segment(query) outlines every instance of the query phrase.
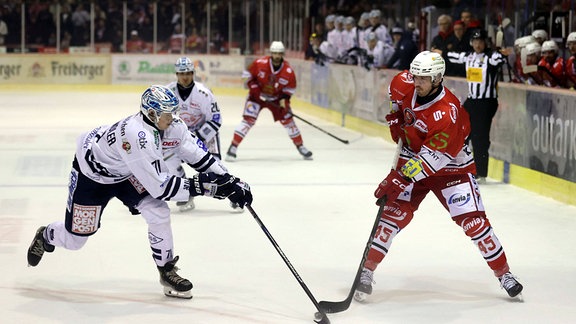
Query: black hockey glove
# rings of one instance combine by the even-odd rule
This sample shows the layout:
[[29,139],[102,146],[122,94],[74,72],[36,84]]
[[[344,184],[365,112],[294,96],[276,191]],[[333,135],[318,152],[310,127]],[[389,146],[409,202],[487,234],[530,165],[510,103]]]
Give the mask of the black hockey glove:
[[240,180],[227,173],[223,175],[219,175],[212,172],[208,173],[200,173],[190,178],[190,195],[193,196],[203,195],[213,197],[219,199],[223,199],[228,197],[234,193],[236,189],[236,183]]
[[246,182],[239,180],[235,184],[233,193],[228,197],[232,203],[237,204],[242,209],[245,205],[249,205],[252,203],[253,199],[251,192],[250,187]]

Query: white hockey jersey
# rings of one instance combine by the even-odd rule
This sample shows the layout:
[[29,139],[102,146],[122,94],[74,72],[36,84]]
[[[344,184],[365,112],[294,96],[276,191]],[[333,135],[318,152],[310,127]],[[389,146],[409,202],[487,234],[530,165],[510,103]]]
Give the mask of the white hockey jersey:
[[189,189],[190,181],[185,178],[180,178],[170,174],[163,158],[163,150],[168,154],[174,153],[191,165],[199,172],[213,172],[219,174],[223,174],[227,172],[226,168],[217,160],[207,152],[203,143],[190,134],[185,124],[177,117],[165,131],[160,131],[145,117],[140,112],[119,121],[111,126],[100,126],[78,138],[76,156],[82,173],[94,181],[104,184],[112,184],[128,179],[133,183],[136,188],[141,187],[142,192],[147,191],[152,197],[163,200],[187,201],[190,195]]
[[195,82],[192,90],[189,96],[184,100],[180,96],[177,86],[177,82],[175,81],[165,86],[173,91],[179,100],[180,104],[180,117],[184,122],[190,131],[198,134],[208,144],[217,134],[222,123],[221,113],[213,93],[201,83]]

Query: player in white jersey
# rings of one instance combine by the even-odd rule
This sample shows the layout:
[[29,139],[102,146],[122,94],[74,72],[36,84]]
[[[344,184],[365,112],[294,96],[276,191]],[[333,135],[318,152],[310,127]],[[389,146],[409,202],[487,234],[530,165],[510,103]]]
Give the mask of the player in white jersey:
[[[210,90],[201,83],[194,81],[195,69],[194,64],[190,58],[186,57],[180,57],[175,64],[175,72],[177,77],[177,81],[171,82],[167,86],[176,96],[179,100],[180,104],[180,111],[179,116],[184,122],[191,133],[204,142],[207,147],[209,152],[216,158],[221,159],[219,131],[222,121],[221,114],[216,99]],[[181,177],[185,177],[185,171],[181,164],[182,160],[178,155],[170,154],[165,154],[164,159],[171,173]],[[192,195],[189,200],[176,203],[180,211],[185,211],[193,209],[195,207]]]
[[[172,232],[170,222],[170,210],[166,201],[171,200],[187,201],[190,196],[205,195],[220,199],[228,199],[243,206],[251,203],[252,197],[249,186],[228,173],[225,167],[207,151],[202,141],[192,136],[183,122],[177,117],[178,101],[173,92],[164,86],[152,86],[143,93],[140,112],[121,120],[110,126],[101,126],[79,137],[70,175],[69,192],[64,221],[57,221],[38,228],[27,254],[29,266],[37,266],[45,252],[53,252],[56,246],[75,251],[82,248],[90,236],[97,232],[101,224],[101,214],[110,200],[116,196],[134,214],[142,214],[148,225],[148,235],[153,258],[160,274],[160,282],[164,287],[164,294],[170,297],[191,298],[192,282],[176,274],[178,257],[174,253]],[[176,176],[170,173],[163,159],[162,148],[168,142],[175,142],[169,149],[174,151],[186,162],[194,166],[200,173],[189,179]]]

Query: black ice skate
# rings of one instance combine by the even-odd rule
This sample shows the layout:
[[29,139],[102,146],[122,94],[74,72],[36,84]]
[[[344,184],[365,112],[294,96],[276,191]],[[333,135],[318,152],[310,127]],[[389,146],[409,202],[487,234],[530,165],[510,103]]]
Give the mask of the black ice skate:
[[164,287],[164,294],[169,297],[181,298],[188,299],[192,298],[191,290],[193,287],[192,283],[188,280],[179,276],[176,272],[179,269],[175,265],[179,258],[177,255],[172,261],[168,262],[162,267],[158,267],[160,275],[160,282]]
[[33,267],[39,264],[43,256],[44,252],[50,252],[48,253],[54,252],[55,246],[50,244],[45,241],[43,234],[46,227],[42,225],[37,231],[29,247],[27,255],[28,265]]
[[498,278],[500,282],[501,286],[502,289],[503,287],[511,298],[518,296],[522,291],[524,287],[517,281],[515,276],[509,272]]
[[372,292],[373,275],[373,271],[366,268],[365,267],[362,271],[359,282],[354,295],[354,299],[359,302],[362,302],[366,300],[367,296],[371,294]]
[[307,149],[307,148],[302,145],[298,146],[297,147],[297,148],[299,152],[303,157],[306,160],[312,160],[312,152]]

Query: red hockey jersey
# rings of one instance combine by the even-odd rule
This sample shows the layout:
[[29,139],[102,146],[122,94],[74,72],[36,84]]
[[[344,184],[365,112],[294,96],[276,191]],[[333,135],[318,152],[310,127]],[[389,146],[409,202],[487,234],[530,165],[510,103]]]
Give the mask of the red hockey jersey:
[[296,79],[295,74],[289,63],[284,59],[280,67],[277,71],[274,71],[271,58],[270,56],[265,56],[255,60],[248,68],[249,75],[248,86],[250,88],[257,85],[266,101],[275,101],[280,99],[289,98],[295,93],[296,87]]

